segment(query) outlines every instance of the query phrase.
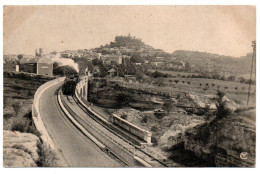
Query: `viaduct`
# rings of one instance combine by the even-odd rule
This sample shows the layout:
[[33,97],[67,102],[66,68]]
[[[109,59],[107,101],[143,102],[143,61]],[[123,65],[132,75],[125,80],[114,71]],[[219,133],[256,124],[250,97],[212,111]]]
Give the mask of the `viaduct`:
[[[65,78],[58,78],[44,84],[36,91],[32,108],[33,121],[36,127],[41,133],[41,138],[50,148],[61,151],[62,154],[70,166],[76,166],[93,167],[97,166],[102,167],[108,166],[112,167],[121,166],[117,162],[109,160],[104,160],[108,158],[106,154],[107,152],[111,153],[126,165],[129,166],[163,167],[168,166],[163,162],[163,158],[159,157],[156,153],[148,148],[151,144],[151,132],[145,130],[127,121],[116,115],[111,115],[109,119],[106,119],[93,110],[87,100],[88,98],[88,76],[81,76],[76,86],[74,96],[66,96],[60,91]],[[83,134],[92,142],[91,146],[80,138],[79,134]],[[74,134],[70,134],[75,130],[75,126],[80,132]],[[93,150],[93,143],[101,150]],[[130,140],[140,141],[138,146]],[[84,153],[88,153],[86,158],[81,157]],[[92,161],[98,158],[104,159],[103,160]],[[90,154],[97,156],[92,159]]]

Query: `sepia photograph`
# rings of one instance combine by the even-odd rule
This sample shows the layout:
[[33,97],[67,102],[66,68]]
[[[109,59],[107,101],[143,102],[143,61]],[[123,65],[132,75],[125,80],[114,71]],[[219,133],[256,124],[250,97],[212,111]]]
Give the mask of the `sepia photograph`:
[[256,168],[256,5],[3,5],[3,12],[3,74],[3,168],[67,167],[130,168],[187,168],[194,167],[235,168]]

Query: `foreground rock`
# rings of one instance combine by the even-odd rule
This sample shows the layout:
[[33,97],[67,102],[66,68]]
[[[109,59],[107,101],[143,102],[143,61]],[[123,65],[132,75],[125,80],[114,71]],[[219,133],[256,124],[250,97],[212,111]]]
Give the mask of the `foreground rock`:
[[187,131],[185,135],[185,149],[194,152],[198,156],[210,161],[218,167],[254,167],[256,154],[255,149],[256,136],[255,125],[255,110],[251,110],[237,114],[234,114],[228,117],[221,120],[211,122],[199,125]]
[[5,167],[37,167],[36,162],[39,158],[38,153],[37,154],[38,149],[37,145],[40,141],[38,137],[34,135],[29,133],[25,133],[15,132],[4,130],[3,138],[4,136],[3,145],[3,162]]

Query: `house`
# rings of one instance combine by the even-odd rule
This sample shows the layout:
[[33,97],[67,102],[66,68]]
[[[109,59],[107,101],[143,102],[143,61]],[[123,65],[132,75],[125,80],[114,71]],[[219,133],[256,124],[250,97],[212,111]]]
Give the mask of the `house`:
[[113,68],[108,71],[110,77],[112,77],[116,75],[116,70]]
[[102,56],[101,58],[103,62],[103,64],[112,64],[110,63],[122,64],[122,59],[123,59],[121,55],[104,55],[106,56]]
[[21,61],[20,60],[21,67],[21,71],[31,73],[39,74],[44,75],[53,76],[53,63],[51,59],[36,57],[35,58],[28,60],[29,59],[25,59]]
[[155,66],[159,66],[163,64],[162,62],[151,62],[151,64]]
[[125,75],[124,77],[126,81],[131,83],[132,82],[136,82],[136,77],[132,75]]
[[19,72],[19,66],[17,61],[13,61],[7,62],[4,61],[4,67],[3,65],[4,71],[14,71]]

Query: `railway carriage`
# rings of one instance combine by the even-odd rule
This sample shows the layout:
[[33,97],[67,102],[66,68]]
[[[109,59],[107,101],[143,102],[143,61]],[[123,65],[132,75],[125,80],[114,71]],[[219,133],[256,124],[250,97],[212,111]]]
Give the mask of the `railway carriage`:
[[68,95],[73,95],[77,84],[78,82],[78,77],[77,75],[73,75],[73,76],[66,77],[65,81],[64,79],[64,84],[62,86],[62,90],[63,94]]

